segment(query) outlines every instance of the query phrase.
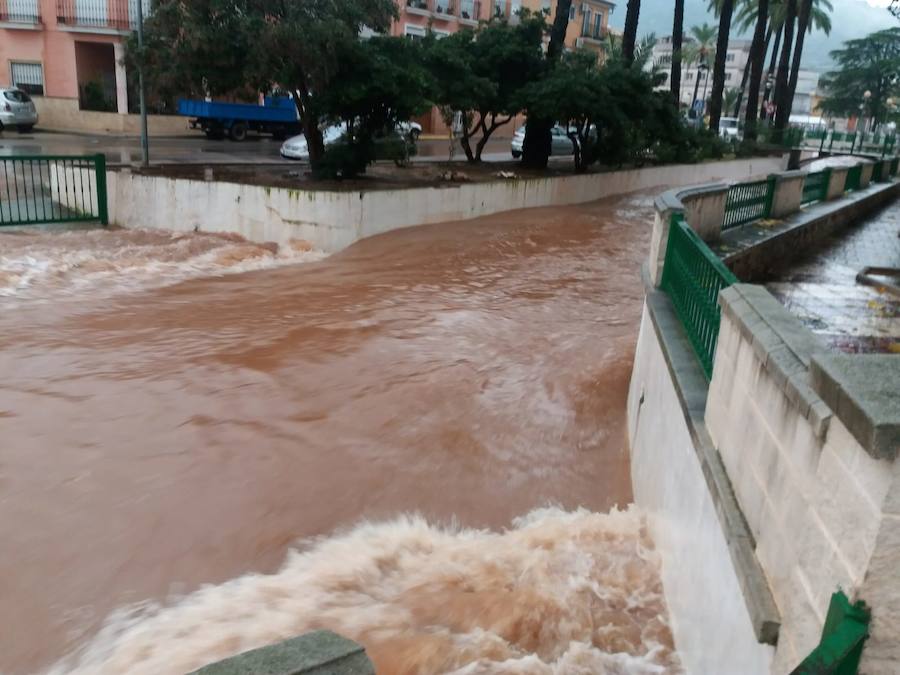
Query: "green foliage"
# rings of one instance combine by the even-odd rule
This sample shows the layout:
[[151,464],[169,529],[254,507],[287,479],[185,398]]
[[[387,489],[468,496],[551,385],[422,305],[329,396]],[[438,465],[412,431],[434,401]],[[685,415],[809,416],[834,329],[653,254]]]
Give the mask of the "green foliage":
[[707,23],[697,26],[692,26],[689,32],[694,41],[685,46],[684,51],[684,61],[689,64],[698,63],[704,63],[709,65],[715,60],[716,48],[716,44],[718,36],[718,28]]
[[93,80],[88,82],[81,87],[79,105],[81,109],[85,110],[105,112],[115,112],[115,102],[108,97],[104,88],[101,82],[97,80]]
[[523,11],[516,26],[504,21],[492,21],[481,26],[477,32],[463,30],[441,39],[431,34],[425,41],[425,59],[433,80],[433,102],[440,107],[462,112],[463,124],[461,143],[469,161],[480,161],[482,149],[492,133],[501,126],[509,122],[521,107],[521,93],[524,87],[539,77],[543,67],[542,40],[545,29],[545,18],[543,14],[533,14]]
[[[900,96],[900,26],[873,33],[864,38],[846,41],[842,49],[832,51],[831,55],[838,67],[824,76],[820,82],[827,93],[819,108],[827,114],[848,116],[861,113],[880,122],[884,121],[892,114],[888,99]],[[870,97],[866,99],[865,94],[868,90]]]

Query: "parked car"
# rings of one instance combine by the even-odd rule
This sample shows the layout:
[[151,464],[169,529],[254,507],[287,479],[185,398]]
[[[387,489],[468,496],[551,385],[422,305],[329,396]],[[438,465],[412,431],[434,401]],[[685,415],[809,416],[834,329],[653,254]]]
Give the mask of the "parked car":
[[727,141],[736,141],[741,140],[742,135],[739,125],[739,119],[732,117],[721,117],[719,124],[719,131],[721,138]]
[[[574,155],[574,147],[572,141],[568,136],[565,128],[559,125],[554,125],[551,131],[552,140],[551,155],[558,156]],[[511,144],[511,153],[513,157],[517,159],[522,156],[525,134],[525,127],[523,124],[514,134]]]
[[38,115],[34,103],[27,93],[17,88],[0,88],[0,132],[6,127],[15,127],[19,132],[26,133],[32,130],[38,122]]
[[[404,164],[409,157],[416,154],[415,138],[419,135],[413,133],[415,127],[410,125],[410,131],[404,131],[399,124],[397,130],[389,134],[376,138],[376,158],[381,159],[390,159],[400,164]],[[285,141],[281,148],[281,156],[286,159],[305,161],[309,161],[309,150],[305,136],[301,134]],[[323,142],[326,147],[339,143],[343,139],[345,130],[343,125],[331,125],[323,129]]]
[[402,134],[409,137],[413,142],[417,142],[422,131],[422,127],[419,123],[412,121],[408,121],[406,122],[400,122],[397,126],[397,131]]

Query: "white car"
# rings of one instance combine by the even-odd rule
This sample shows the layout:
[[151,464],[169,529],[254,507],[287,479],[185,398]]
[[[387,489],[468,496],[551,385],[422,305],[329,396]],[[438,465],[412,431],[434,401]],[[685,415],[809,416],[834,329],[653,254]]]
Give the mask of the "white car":
[[[307,142],[303,134],[288,139],[283,144],[280,151],[281,156],[286,159],[309,161],[309,155]],[[416,122],[402,122],[397,125],[397,131],[414,142],[418,139],[423,127]],[[331,145],[340,139],[344,133],[344,127],[340,125],[327,126],[323,131],[323,140],[325,146]]]
[[[574,155],[574,146],[564,127],[555,124],[551,131],[552,140],[551,155],[556,156]],[[525,137],[525,131],[526,127],[523,124],[514,134],[511,144],[511,153],[513,157],[517,159],[522,156]]]
[[739,119],[732,117],[721,117],[719,124],[719,133],[722,139],[728,141],[735,141],[741,139],[741,132],[739,126]]
[[28,132],[38,123],[38,116],[35,106],[29,95],[25,92],[17,88],[0,88],[0,132],[5,127],[15,127],[21,132]]
[[[309,155],[308,145],[305,136],[301,134],[290,138],[285,141],[281,147],[280,153],[283,158],[293,160],[300,160],[309,161]],[[342,137],[344,133],[344,127],[340,125],[327,126],[323,131],[323,140],[325,146],[331,145]]]

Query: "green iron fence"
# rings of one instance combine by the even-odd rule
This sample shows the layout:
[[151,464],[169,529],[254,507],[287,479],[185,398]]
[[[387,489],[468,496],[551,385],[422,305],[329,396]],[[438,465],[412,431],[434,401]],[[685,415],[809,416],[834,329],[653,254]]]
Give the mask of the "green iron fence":
[[720,290],[737,282],[736,278],[690,227],[685,222],[682,214],[673,214],[670,225],[661,287],[669,296],[707,378],[711,377],[713,363],[720,322],[720,308],[718,304],[718,295]]
[[844,190],[847,191],[854,191],[860,189],[860,183],[862,166],[858,164],[849,169],[846,175]]
[[868,637],[868,627],[870,620],[870,612],[862,601],[852,604],[844,593],[839,591],[832,596],[819,645],[792,671],[790,675],[856,675],[858,670],[865,641]]
[[774,177],[766,180],[736,184],[729,187],[726,197],[725,216],[722,229],[727,230],[761,218],[767,217],[770,213],[774,191]]
[[874,163],[872,173],[872,182],[881,182],[884,180],[883,171],[883,163],[879,161]]
[[108,225],[106,174],[106,163],[104,155],[80,156],[43,156],[22,156],[0,157],[0,226],[25,225],[48,223],[68,223],[98,221]]
[[807,174],[804,180],[802,192],[801,205],[806,205],[818,201],[825,201],[832,172],[828,169]]
[[890,164],[890,170],[889,172],[891,176],[896,176],[898,169],[898,164],[900,164],[900,158],[894,157]]

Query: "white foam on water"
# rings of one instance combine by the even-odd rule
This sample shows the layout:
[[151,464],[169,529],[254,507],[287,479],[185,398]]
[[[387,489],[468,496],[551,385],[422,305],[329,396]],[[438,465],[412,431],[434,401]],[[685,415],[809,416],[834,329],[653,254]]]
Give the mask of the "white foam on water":
[[504,532],[435,526],[419,516],[403,516],[389,522],[360,524],[349,531],[307,542],[289,554],[281,569],[273,574],[249,574],[220,585],[211,585],[163,605],[147,603],[114,613],[96,638],[52,668],[49,673],[158,675],[186,673],[217,660],[317,629],[330,629],[364,644],[382,675],[449,673],[456,675],[512,674],[553,675],[643,674],[681,672],[673,650],[659,573],[659,559],[647,534],[642,515],[634,506],[604,514],[548,508],[536,510],[517,520]]
[[3,233],[0,237],[0,297],[21,297],[31,300],[79,293],[89,290],[108,294],[168,285],[196,277],[225,275],[323,259],[325,254],[299,242],[294,245],[256,244],[235,235],[200,233],[184,233],[162,230],[81,229],[64,231],[23,231]]

